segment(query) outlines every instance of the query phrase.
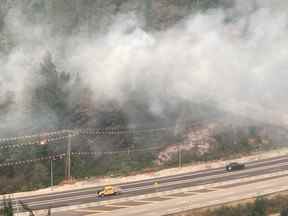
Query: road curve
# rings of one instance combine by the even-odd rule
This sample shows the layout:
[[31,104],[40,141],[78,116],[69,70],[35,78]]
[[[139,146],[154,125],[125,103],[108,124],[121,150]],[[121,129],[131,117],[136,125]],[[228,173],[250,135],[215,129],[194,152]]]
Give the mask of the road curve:
[[[104,200],[117,199],[125,197],[130,197],[143,194],[154,193],[156,189],[154,183],[158,181],[157,192],[163,191],[167,191],[179,188],[204,185],[214,183],[218,183],[238,179],[283,171],[288,169],[288,156],[277,157],[268,159],[253,161],[246,164],[246,169],[241,171],[233,172],[229,173],[225,171],[224,167],[222,168],[208,169],[200,171],[168,176],[167,177],[153,178],[146,180],[132,182],[119,185],[123,191],[121,195],[108,197],[104,198]],[[34,209],[41,209],[52,208],[96,202],[96,191],[102,187],[92,187],[90,188],[80,189],[62,192],[53,193],[42,195],[36,195],[18,198],[22,201]]]

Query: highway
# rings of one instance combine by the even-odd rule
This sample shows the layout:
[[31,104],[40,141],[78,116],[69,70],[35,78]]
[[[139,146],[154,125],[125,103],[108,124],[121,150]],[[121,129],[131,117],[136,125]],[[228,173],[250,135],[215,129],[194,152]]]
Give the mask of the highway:
[[[288,170],[288,156],[282,156],[280,157],[267,159],[263,160],[253,161],[246,164],[246,169],[229,173],[224,168],[210,169],[188,173],[140,181],[123,184],[118,185],[122,188],[122,193],[117,196],[106,197],[100,200],[119,199],[125,197],[130,197],[157,192],[173,190],[173,189],[197,186],[228,181],[229,180],[233,180],[255,176]],[[28,205],[33,209],[43,209],[75,205],[93,202],[100,202],[96,198],[96,191],[103,187],[92,187],[90,188],[80,189],[62,192],[53,193],[41,195],[37,195],[26,197],[17,198]],[[159,182],[157,188],[155,188],[155,182]]]

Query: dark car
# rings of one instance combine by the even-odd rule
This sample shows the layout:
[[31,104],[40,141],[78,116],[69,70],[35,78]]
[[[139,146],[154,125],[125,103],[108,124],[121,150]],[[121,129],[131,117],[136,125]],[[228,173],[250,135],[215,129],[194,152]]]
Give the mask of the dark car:
[[237,170],[241,170],[245,168],[245,164],[236,162],[232,162],[234,163],[231,163],[226,166],[226,170],[229,172]]

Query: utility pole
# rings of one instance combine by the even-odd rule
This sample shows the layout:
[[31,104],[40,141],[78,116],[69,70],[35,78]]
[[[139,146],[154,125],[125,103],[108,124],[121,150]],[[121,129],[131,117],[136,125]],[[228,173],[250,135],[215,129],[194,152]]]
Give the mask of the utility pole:
[[181,136],[181,141],[182,142],[178,141],[178,167],[181,168],[182,166],[182,145],[185,145],[184,140],[183,134],[185,133],[186,129],[185,130],[186,124],[186,112],[187,114],[186,107],[182,105],[180,114],[176,122],[175,131],[174,133],[175,137]]
[[12,199],[16,200],[15,201],[16,212],[19,213],[20,211],[18,203],[18,201],[15,197],[13,193],[12,195]]
[[[182,142],[180,142],[177,144],[178,154],[178,167],[181,168],[182,166],[182,148],[181,146]],[[179,124],[177,123],[175,128],[174,135],[175,136],[179,136],[179,133],[181,133],[179,126]]]
[[67,145],[66,158],[66,163],[65,178],[66,181],[70,182],[71,178],[71,133],[69,130],[68,135],[68,141]]
[[178,149],[178,167],[181,168],[182,166],[182,149],[180,144],[179,142]]
[[199,5],[199,0],[195,0],[194,2],[192,0],[192,5],[194,3],[196,5],[197,8]]
[[145,6],[145,20],[146,24],[145,22],[146,29],[149,29],[151,26],[152,25],[151,20],[152,4],[152,0],[144,0]]
[[53,160],[55,158],[50,159],[50,179],[51,191],[54,184],[53,169]]

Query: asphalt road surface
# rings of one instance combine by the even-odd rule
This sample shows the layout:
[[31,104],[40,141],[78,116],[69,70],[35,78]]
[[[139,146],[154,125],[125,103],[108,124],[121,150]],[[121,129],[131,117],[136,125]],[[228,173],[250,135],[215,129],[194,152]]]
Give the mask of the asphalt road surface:
[[[246,163],[246,168],[240,171],[228,172],[224,168],[210,169],[194,172],[151,179],[147,180],[132,182],[124,184],[119,184],[122,191],[120,195],[107,197],[100,200],[116,199],[151,193],[171,190],[179,188],[204,185],[208,184],[221,182],[260,175],[283,171],[288,169],[288,156],[278,157]],[[59,207],[82,204],[100,201],[96,199],[96,192],[103,187],[92,187],[90,188],[80,189],[62,192],[53,193],[41,195],[37,195],[26,197],[22,197],[18,199],[29,205],[33,209],[43,209]],[[157,189],[155,186],[155,182],[157,182]]]

